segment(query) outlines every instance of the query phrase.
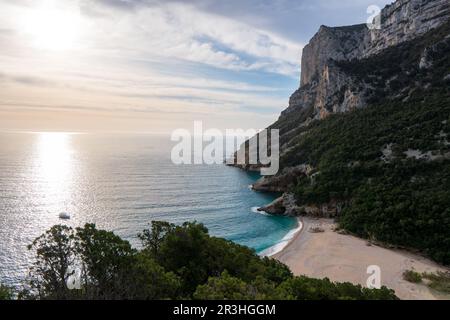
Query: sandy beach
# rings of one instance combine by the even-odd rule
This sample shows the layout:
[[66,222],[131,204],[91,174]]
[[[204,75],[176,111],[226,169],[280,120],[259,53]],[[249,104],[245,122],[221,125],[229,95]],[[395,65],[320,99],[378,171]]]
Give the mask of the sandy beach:
[[[403,280],[402,275],[404,271],[413,269],[418,272],[434,272],[438,270],[449,271],[443,267],[424,257],[401,250],[388,249],[374,245],[369,245],[367,241],[353,236],[340,234],[334,231],[335,223],[330,219],[317,219],[302,217],[303,228],[281,252],[277,253],[273,257],[288,265],[295,275],[304,275],[316,278],[328,277],[331,281],[358,283],[366,287],[366,282],[369,275],[367,271],[368,266],[375,265],[379,266],[381,270],[381,284],[395,290],[397,296],[401,299],[427,300],[434,299],[446,299],[450,298],[431,290],[423,284],[414,284]],[[318,226],[325,232],[316,233],[310,232],[310,228]]]

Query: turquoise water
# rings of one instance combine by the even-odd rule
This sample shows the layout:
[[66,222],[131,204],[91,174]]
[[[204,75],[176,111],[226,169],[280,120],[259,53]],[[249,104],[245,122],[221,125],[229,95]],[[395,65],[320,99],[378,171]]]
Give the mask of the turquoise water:
[[[26,251],[26,245],[52,225],[61,223],[76,226],[89,222],[97,223],[98,227],[111,230],[139,246],[136,234],[146,228],[151,220],[162,220],[178,223],[194,220],[205,224],[213,235],[225,238],[250,247],[260,252],[280,242],[283,237],[296,226],[296,220],[291,218],[268,216],[257,213],[254,209],[274,200],[274,195],[252,191],[249,186],[258,179],[258,175],[223,165],[174,165],[170,160],[170,151],[173,144],[168,137],[149,135],[61,134],[17,133],[0,135],[0,282],[15,284],[25,276],[31,260],[31,253]],[[58,216],[61,211],[70,213],[71,219],[63,222]]]

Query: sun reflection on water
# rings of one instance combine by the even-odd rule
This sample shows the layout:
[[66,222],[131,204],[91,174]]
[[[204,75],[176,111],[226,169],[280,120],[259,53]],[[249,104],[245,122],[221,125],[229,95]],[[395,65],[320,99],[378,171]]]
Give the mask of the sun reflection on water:
[[63,133],[40,133],[37,144],[34,169],[36,180],[39,181],[37,192],[43,197],[45,202],[56,210],[64,211],[70,205],[73,179],[73,158],[74,152],[71,145],[71,134]]

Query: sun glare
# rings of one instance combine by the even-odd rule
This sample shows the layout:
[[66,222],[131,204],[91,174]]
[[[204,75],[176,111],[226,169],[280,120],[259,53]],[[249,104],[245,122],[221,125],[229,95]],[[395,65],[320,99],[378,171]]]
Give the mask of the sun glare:
[[73,152],[71,144],[71,135],[64,133],[40,133],[38,137],[38,141],[36,145],[36,153],[33,168],[36,180],[40,182],[36,191],[44,197],[47,203],[55,205],[54,212],[65,210],[70,203],[72,190],[73,168]]
[[81,17],[77,9],[70,10],[67,8],[58,7],[55,1],[45,1],[41,6],[31,9],[28,13],[23,16],[22,27],[23,31],[31,37],[34,45],[39,48],[49,50],[67,50],[75,47],[80,36],[82,27]]
[[65,179],[71,170],[71,166],[70,166],[72,154],[70,146],[70,135],[63,133],[41,133],[39,136],[38,152],[39,166],[41,174],[47,181],[60,182]]

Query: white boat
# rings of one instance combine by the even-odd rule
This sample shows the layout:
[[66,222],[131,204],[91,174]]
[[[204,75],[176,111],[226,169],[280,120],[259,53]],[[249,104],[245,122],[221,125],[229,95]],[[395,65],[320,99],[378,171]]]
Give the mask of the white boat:
[[65,212],[61,212],[59,215],[59,218],[62,219],[67,220],[71,218],[69,213]]

